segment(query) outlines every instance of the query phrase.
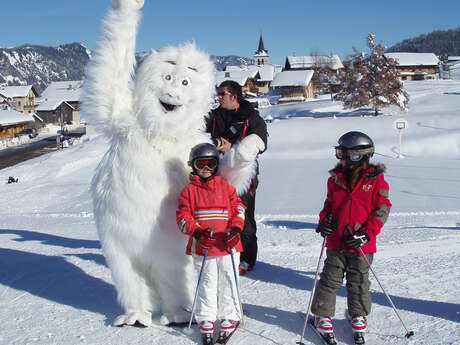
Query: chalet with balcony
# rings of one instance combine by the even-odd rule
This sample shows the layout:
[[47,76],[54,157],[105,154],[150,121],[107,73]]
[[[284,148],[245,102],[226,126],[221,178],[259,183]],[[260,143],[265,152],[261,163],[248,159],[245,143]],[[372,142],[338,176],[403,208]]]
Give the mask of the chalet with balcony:
[[20,112],[11,108],[0,108],[0,139],[14,138],[15,134],[27,128],[32,128],[35,120],[32,115],[28,113]]
[[31,84],[26,86],[6,86],[0,87],[0,103],[7,103],[13,107],[17,111],[25,113],[35,113],[35,101],[38,94],[34,87]]
[[385,53],[384,56],[388,59],[390,58],[396,61],[398,70],[400,74],[400,80],[429,80],[438,79],[439,75],[439,71],[440,61],[434,53],[418,53],[397,52],[393,53]]
[[271,84],[272,88],[279,89],[281,97],[278,103],[301,102],[309,98],[313,98],[315,89],[312,80],[313,76],[315,72],[312,70],[285,70],[275,75],[273,82]]

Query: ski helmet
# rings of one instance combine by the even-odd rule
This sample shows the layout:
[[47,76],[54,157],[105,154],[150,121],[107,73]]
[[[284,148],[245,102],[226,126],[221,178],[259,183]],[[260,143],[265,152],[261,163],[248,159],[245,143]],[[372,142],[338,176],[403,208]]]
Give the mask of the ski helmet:
[[[197,171],[207,166],[211,170],[213,171],[212,176],[216,174],[218,169],[219,161],[219,152],[215,146],[215,145],[208,143],[202,143],[193,147],[190,152],[188,164],[193,170],[196,175]],[[199,162],[200,163],[205,165],[200,166]]]
[[[360,161],[365,157],[371,158],[375,151],[374,144],[371,138],[367,135],[361,132],[357,131],[352,131],[344,134],[338,140],[338,145],[334,148],[336,148],[336,155],[338,159],[343,159],[345,154],[347,162],[352,163],[356,163]],[[341,155],[340,151],[344,151],[344,154]]]

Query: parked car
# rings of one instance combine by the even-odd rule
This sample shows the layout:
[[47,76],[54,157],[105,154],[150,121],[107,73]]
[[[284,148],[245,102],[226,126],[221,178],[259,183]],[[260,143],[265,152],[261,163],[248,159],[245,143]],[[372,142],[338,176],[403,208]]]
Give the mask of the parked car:
[[253,105],[255,109],[261,109],[266,108],[271,106],[270,102],[269,102],[268,98],[267,98],[247,97],[249,98],[244,98]]
[[31,139],[37,136],[38,134],[36,130],[37,129],[31,128],[27,128],[15,134],[16,137],[24,136],[25,135],[29,136]]

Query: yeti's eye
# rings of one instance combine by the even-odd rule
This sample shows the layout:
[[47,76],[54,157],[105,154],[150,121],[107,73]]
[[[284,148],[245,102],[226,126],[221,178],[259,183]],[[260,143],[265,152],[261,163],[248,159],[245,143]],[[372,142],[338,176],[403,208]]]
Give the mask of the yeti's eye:
[[188,86],[190,84],[190,80],[187,78],[182,80],[182,85],[184,86]]
[[168,74],[164,76],[165,80],[170,81],[172,79],[171,75]]

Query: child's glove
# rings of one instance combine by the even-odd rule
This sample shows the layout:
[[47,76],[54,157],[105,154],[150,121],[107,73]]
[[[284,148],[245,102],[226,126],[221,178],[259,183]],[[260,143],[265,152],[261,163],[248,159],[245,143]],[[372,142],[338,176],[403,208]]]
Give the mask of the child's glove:
[[325,220],[321,221],[316,229],[316,232],[321,234],[322,237],[325,237],[330,234],[336,229],[336,225],[333,221],[333,214],[330,212]]
[[358,248],[360,247],[370,240],[369,236],[364,232],[361,230],[359,230],[352,234],[348,234],[348,235],[345,241],[348,246],[352,248]]
[[329,222],[323,221],[319,223],[317,229],[316,227],[316,232],[321,234],[322,237],[325,237],[333,232],[335,229],[332,224],[327,223]]
[[232,229],[227,235],[226,241],[227,249],[231,250],[233,248],[237,245],[240,240],[240,235],[241,231],[240,229],[235,227],[236,228],[232,228]]
[[209,228],[205,228],[207,229],[198,229],[193,233],[193,237],[197,240],[202,247],[206,248],[210,248],[215,246],[216,244],[216,239],[212,237],[213,234]]

